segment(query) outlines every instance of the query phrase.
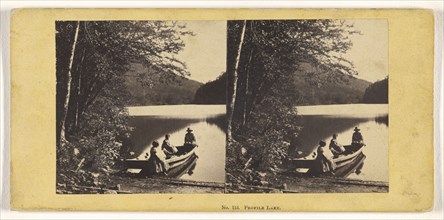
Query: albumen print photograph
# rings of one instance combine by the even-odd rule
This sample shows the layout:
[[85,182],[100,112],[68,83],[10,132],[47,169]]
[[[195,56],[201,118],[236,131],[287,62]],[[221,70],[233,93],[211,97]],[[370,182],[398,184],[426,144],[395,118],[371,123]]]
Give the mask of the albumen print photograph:
[[201,212],[413,212],[426,212],[434,207],[437,175],[433,171],[435,153],[434,138],[434,87],[435,12],[424,9],[349,10],[345,9],[172,9],[45,9],[24,8],[11,10],[10,39],[10,133],[7,146],[10,171],[9,205],[12,210]]
[[388,23],[385,19],[362,20],[250,20],[228,21],[227,29],[228,119],[226,177],[226,193],[341,193],[388,192],[388,82],[389,78],[388,65]]
[[56,21],[56,25],[57,123],[57,194],[197,193],[339,193],[388,192],[388,25],[385,19],[361,20],[311,20],[174,21]]
[[226,112],[226,21],[56,21],[55,26],[57,89],[56,93],[57,131],[57,178],[56,189],[58,194],[117,194],[140,193],[223,193],[225,180]]

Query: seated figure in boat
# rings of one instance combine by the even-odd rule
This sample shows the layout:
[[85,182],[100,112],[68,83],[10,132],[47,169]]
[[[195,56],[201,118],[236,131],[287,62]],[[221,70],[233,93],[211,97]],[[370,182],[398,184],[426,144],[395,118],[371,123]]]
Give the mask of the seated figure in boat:
[[361,146],[365,145],[364,142],[362,134],[360,133],[360,129],[357,127],[355,127],[354,130],[355,131],[352,136],[352,145],[357,145]]
[[171,144],[169,140],[170,136],[171,135],[167,134],[166,133],[165,138],[162,145],[162,149],[165,153],[167,156],[171,156],[176,154],[178,151],[176,147]]
[[317,150],[317,155],[313,169],[314,173],[320,174],[325,173],[333,173],[336,168],[336,164],[335,163],[332,159],[333,159],[333,153],[326,147],[326,143],[323,141],[319,141],[319,146]]
[[345,149],[343,145],[342,147],[342,145],[338,143],[337,138],[338,135],[335,133],[332,138],[330,142],[330,143],[329,147],[332,152],[335,156],[339,155],[345,152]]
[[189,128],[186,129],[187,133],[185,134],[184,143],[184,147],[186,150],[191,149],[197,146],[196,141],[195,135],[192,132],[193,130]]
[[152,147],[150,151],[151,154],[150,159],[153,163],[154,169],[156,173],[162,173],[168,171],[169,167],[168,163],[166,161],[166,155],[159,145],[159,144],[157,141],[153,141],[152,143]]

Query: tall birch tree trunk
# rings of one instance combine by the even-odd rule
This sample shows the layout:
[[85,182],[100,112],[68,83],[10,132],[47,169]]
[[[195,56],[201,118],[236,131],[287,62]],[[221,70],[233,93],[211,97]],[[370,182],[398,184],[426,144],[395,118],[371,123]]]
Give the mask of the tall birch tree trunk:
[[75,118],[74,126],[77,130],[79,124],[80,112],[80,107],[79,107],[81,91],[83,84],[82,86],[82,82],[83,68],[84,64],[83,64],[85,56],[86,50],[84,47],[83,50],[82,57],[80,63],[80,67],[77,69],[79,70],[78,75],[77,92],[76,96],[77,94],[76,100],[77,98],[75,105],[76,103],[76,107]]
[[241,53],[246,29],[246,21],[244,20],[242,25],[242,29],[238,48],[236,57],[234,70],[233,75],[233,91],[230,103],[230,109],[228,117],[227,136],[229,142],[233,141],[232,140],[232,123],[234,112],[235,103],[238,77],[238,68],[239,66]]
[[75,33],[73,42],[72,47],[67,74],[66,79],[66,94],[63,107],[63,111],[60,124],[60,140],[59,144],[63,143],[66,141],[65,132],[65,125],[68,112],[69,103],[70,99],[71,88],[72,74],[72,68],[74,59],[78,36],[80,24],[80,21],[77,21]]
[[254,51],[253,47],[251,47],[250,52],[249,59],[245,73],[246,73],[245,86],[245,97],[243,109],[242,125],[245,126],[245,125],[247,121],[247,109],[249,93],[249,78],[251,63],[253,55],[253,51]]

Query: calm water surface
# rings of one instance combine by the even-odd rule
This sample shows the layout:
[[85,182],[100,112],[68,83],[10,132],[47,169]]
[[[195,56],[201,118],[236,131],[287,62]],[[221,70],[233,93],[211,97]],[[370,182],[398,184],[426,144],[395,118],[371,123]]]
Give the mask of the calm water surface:
[[388,182],[388,105],[374,105],[358,104],[356,105],[331,105],[299,107],[296,109],[301,117],[301,121],[303,128],[298,137],[291,141],[290,155],[296,156],[298,151],[301,157],[309,156],[312,152],[316,151],[319,141],[323,140],[329,145],[333,133],[338,133],[338,142],[343,145],[350,145],[354,127],[360,127],[366,146],[362,151],[366,157],[362,167],[358,172],[350,174],[347,178],[366,180],[383,181]]
[[135,128],[131,135],[132,148],[131,151],[135,152],[134,156],[144,160],[145,153],[150,151],[151,143],[156,139],[159,143],[163,142],[165,134],[171,134],[170,141],[175,146],[183,145],[187,127],[190,127],[195,135],[199,146],[196,151],[198,158],[191,172],[186,173],[178,178],[198,181],[225,182],[225,151],[226,129],[225,105],[219,106],[212,105],[208,106],[204,105],[197,105],[189,106],[177,105],[175,106],[159,106],[129,107],[129,112],[132,117],[130,121],[131,125]]

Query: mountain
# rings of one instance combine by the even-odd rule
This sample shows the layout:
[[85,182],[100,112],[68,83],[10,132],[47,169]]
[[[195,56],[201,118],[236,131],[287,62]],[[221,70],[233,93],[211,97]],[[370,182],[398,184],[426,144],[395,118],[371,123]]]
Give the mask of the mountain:
[[366,89],[371,83],[367,81],[348,75],[332,71],[327,73],[320,71],[308,64],[302,64],[299,69],[294,75],[294,83],[301,96],[301,101],[300,105],[310,105],[333,104],[344,104],[361,103]]
[[[132,63],[129,70],[125,75],[125,83],[126,87],[133,98],[129,102],[129,104],[134,106],[147,105],[164,105],[187,104],[192,103],[196,91],[202,84],[202,83],[172,74],[159,74],[144,65],[137,63]],[[149,74],[149,79],[140,76],[143,74]]]
[[366,103],[388,103],[388,78],[383,79],[385,80],[381,80],[374,83],[369,86],[365,91],[365,93],[363,97],[363,102]]
[[202,85],[198,88],[194,97],[193,103],[196,104],[225,104],[226,102],[227,80],[227,74],[223,73],[215,80]]
[[[366,89],[372,83],[349,75],[335,72],[322,72],[313,67],[309,64],[301,64],[299,69],[294,72],[292,82],[300,97],[300,103],[297,105],[310,105],[333,104],[342,104],[361,103]],[[193,103],[198,104],[208,103],[209,104],[226,104],[227,74],[224,73],[213,81],[211,81],[199,87],[199,88],[196,92]]]
[[[223,73],[216,80],[203,84],[199,82],[171,74],[158,74],[141,64],[133,63],[130,69],[125,75],[125,84],[133,99],[129,103],[134,106],[143,105],[158,105],[187,104],[191,103],[196,104],[226,104],[227,78],[227,74]],[[299,105],[341,104],[362,103],[364,99],[364,94],[366,90],[371,84],[370,82],[348,75],[335,72],[322,72],[313,67],[309,64],[302,64],[298,70],[293,75],[293,82],[294,86],[300,95],[300,101]],[[147,82],[137,75],[148,72],[151,80]],[[142,84],[149,84],[152,86],[142,86]]]

